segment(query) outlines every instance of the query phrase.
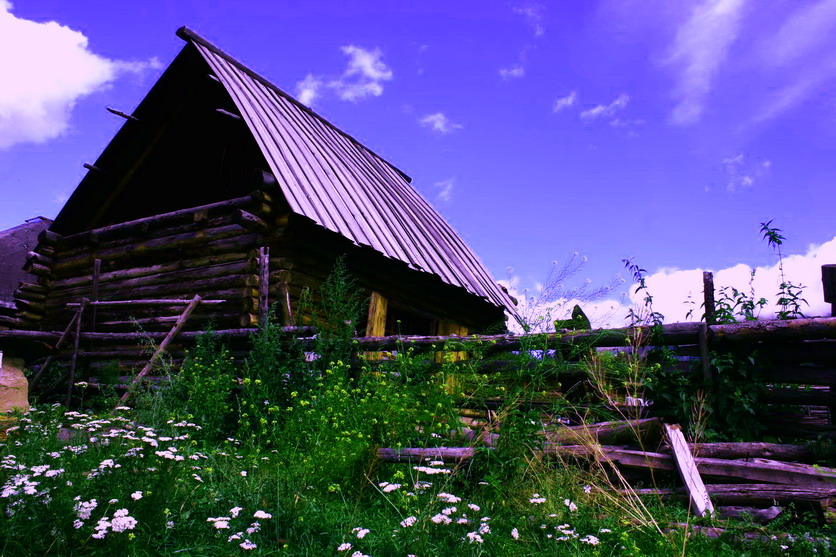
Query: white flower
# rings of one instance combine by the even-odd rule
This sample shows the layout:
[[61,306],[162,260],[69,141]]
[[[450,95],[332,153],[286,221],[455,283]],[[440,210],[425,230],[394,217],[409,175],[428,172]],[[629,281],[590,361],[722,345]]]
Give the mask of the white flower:
[[258,510],[254,513],[253,517],[259,519],[268,519],[272,518],[272,514],[266,512],[262,510]]
[[401,527],[405,527],[404,528],[413,526],[417,520],[417,517],[413,516],[410,516],[400,522]]
[[596,536],[590,535],[588,535],[578,540],[582,543],[586,543],[590,545],[597,545],[599,544],[599,540]]
[[443,523],[444,524],[450,524],[452,521],[447,515],[440,513],[431,517],[432,522],[439,524]]
[[75,529],[80,529],[84,524],[82,520],[76,519],[73,524],[73,525]]
[[584,493],[586,494],[590,494],[592,489],[591,486],[587,485],[585,485],[583,489]]
[[607,528],[601,528],[598,532],[603,534],[606,533],[611,533],[612,531],[611,529]]
[[227,520],[218,520],[213,523],[213,526],[217,529],[229,529],[229,524]]
[[514,540],[518,540],[519,538],[519,533],[517,528],[516,527],[511,530],[511,536]]
[[341,551],[340,552],[349,550],[352,548],[352,544],[346,542],[341,544],[341,545],[337,547],[337,551]]
[[461,499],[454,495],[446,493],[438,493],[437,497],[446,503],[457,503],[461,501]]
[[232,518],[236,518],[239,514],[242,509],[244,508],[236,506],[229,510],[229,512]]
[[134,529],[138,521],[134,518],[128,515],[129,511],[126,509],[120,509],[115,512],[111,527],[114,532],[121,532]]
[[529,499],[529,502],[533,504],[541,504],[545,502],[547,498],[543,497],[540,497],[539,493],[534,493],[532,498]]
[[364,538],[370,531],[371,530],[363,528],[357,527],[351,530],[353,531],[351,532],[356,533],[357,538],[360,539]]
[[477,505],[469,502],[468,507],[469,508],[475,512],[477,512],[481,510],[480,506]]
[[457,512],[457,507],[453,506],[452,507],[448,507],[442,510],[441,513],[448,516],[456,512]]
[[247,477],[247,472],[246,470],[242,470],[240,473],[242,477]]
[[257,546],[256,544],[247,539],[246,539],[241,543],[239,545],[240,547],[245,550],[251,550],[256,548]]
[[143,496],[142,491],[138,491],[140,490],[136,491],[131,494],[131,498],[134,500],[138,500],[142,498]]
[[260,531],[260,523],[256,522],[253,522],[246,530],[247,534],[250,535],[259,531]]
[[564,504],[569,508],[570,512],[574,512],[578,510],[578,508],[576,504],[569,499],[564,499]]
[[450,474],[452,470],[444,468],[434,468],[422,466],[414,466],[413,469],[419,472],[422,472],[429,475],[440,474]]
[[469,532],[467,535],[468,542],[471,543],[483,543],[483,538],[476,532]]

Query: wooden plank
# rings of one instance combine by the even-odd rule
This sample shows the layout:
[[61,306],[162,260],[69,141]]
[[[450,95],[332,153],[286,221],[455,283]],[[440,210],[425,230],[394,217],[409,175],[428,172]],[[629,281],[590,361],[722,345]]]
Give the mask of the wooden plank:
[[88,300],[84,298],[78,311],[78,318],[76,319],[74,343],[69,372],[69,379],[65,404],[69,409],[72,398],[72,394],[74,387],[75,373],[77,362],[77,358],[79,350],[81,327],[83,319],[83,313],[87,304]]
[[714,513],[714,508],[700,475],[693,457],[679,425],[664,424],[668,441],[672,450],[679,474],[689,495],[690,501],[696,514],[701,517]]
[[[201,303],[201,297],[196,294],[186,307],[177,322],[160,344],[145,367],[140,371],[134,379],[132,385],[136,383],[149,373],[159,357],[167,348],[171,341],[175,338],[182,328],[195,308]],[[130,389],[119,398],[122,403],[126,402],[132,393]]]
[[[370,298],[367,322],[366,337],[381,337],[385,335],[388,307],[388,299],[376,291],[372,291]],[[366,360],[381,360],[383,357],[383,352],[365,352],[363,355]]]
[[[94,259],[91,295],[90,301],[94,303],[98,301],[99,295],[99,283],[101,272],[101,259]],[[97,311],[94,305],[91,312],[91,323],[90,330],[94,332],[96,323],[96,317]]]
[[259,325],[262,329],[266,326],[269,316],[269,288],[270,266],[270,251],[269,247],[260,247],[258,251],[258,266],[259,270],[258,281],[259,288],[258,305]]
[[[187,306],[191,304],[193,300],[177,299],[149,299],[147,300],[118,300],[91,302],[87,305],[98,306],[132,306],[177,305]],[[201,300],[200,304],[219,304],[226,303],[226,300]],[[67,303],[66,307],[78,307],[82,304],[76,303]]]

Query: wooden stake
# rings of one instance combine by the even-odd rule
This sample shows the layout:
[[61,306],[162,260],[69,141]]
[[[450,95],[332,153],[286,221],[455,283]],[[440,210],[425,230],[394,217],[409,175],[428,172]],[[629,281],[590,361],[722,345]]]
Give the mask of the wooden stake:
[[696,514],[701,517],[714,513],[714,508],[698,470],[696,463],[679,425],[664,424],[668,440],[672,450],[679,474],[683,481]]
[[[136,384],[146,375],[150,372],[159,356],[166,350],[168,346],[177,335],[185,324],[191,314],[201,301],[201,297],[196,294],[180,316],[177,322],[160,344],[145,367],[141,370],[133,380],[131,386]],[[125,403],[130,396],[132,391],[129,389],[120,399],[121,403]]]
[[[67,339],[77,320],[79,320],[82,309],[81,304],[74,314],[66,328],[57,341],[54,346],[56,350],[60,348]],[[54,357],[50,356],[44,361],[39,370],[32,380],[29,388],[33,391]]]
[[71,358],[67,395],[65,403],[65,406],[70,407],[71,399],[74,386],[75,372],[79,348],[80,336],[84,310],[88,302],[87,298],[83,299],[79,308],[75,325],[75,334],[73,352]]
[[260,247],[258,256],[259,274],[259,292],[258,305],[259,325],[262,329],[266,326],[269,316],[269,287],[270,265],[270,252],[269,247]]
[[714,286],[713,279],[713,274],[707,271],[703,273],[704,297],[705,323],[709,325],[714,325],[716,321],[715,312]]

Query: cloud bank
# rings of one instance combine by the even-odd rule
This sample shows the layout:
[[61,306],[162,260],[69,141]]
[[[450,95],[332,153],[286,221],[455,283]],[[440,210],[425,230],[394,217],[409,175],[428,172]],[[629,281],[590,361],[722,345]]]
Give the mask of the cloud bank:
[[98,55],[90,50],[88,38],[81,33],[55,22],[40,23],[19,18],[11,13],[12,5],[8,2],[0,1],[0,53],[0,74],[3,82],[0,88],[0,149],[27,142],[40,143],[59,137],[69,128],[73,108],[81,98],[106,88],[122,75],[161,68],[157,59],[138,62],[112,60]]
[[384,89],[384,83],[393,79],[393,71],[382,61],[383,53],[378,47],[370,50],[354,45],[341,46],[341,50],[348,58],[347,67],[339,77],[327,77],[310,73],[302,80],[296,83],[296,98],[305,105],[311,105],[327,90],[333,91],[340,100],[356,102],[369,97],[382,96]]

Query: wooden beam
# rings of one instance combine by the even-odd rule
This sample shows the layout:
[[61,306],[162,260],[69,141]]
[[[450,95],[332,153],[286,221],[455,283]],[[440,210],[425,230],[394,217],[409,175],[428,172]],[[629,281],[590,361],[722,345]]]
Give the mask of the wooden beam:
[[[376,291],[372,291],[370,298],[367,320],[366,337],[381,337],[385,335],[388,307],[388,299]],[[367,360],[373,361],[383,359],[383,352],[364,352],[363,357]]]
[[72,398],[72,394],[74,386],[75,374],[79,349],[81,327],[83,319],[83,313],[88,301],[86,298],[81,303],[75,325],[75,334],[73,350],[70,363],[68,386],[65,406],[69,408]]
[[[90,302],[86,305],[97,306],[142,306],[165,305],[178,305],[187,306],[191,304],[191,300],[181,299],[149,299],[145,300],[132,300],[110,301],[104,301]],[[212,304],[221,304],[226,303],[226,300],[201,300],[201,304],[209,305]],[[65,307],[79,307],[81,303],[67,303]]]
[[269,287],[270,265],[270,251],[269,247],[260,247],[258,253],[258,264],[259,272],[258,279],[259,291],[258,304],[259,326],[262,328],[266,327],[269,316]]
[[708,325],[713,325],[716,323],[715,312],[715,305],[713,273],[706,271],[703,274],[704,298],[704,303],[705,323]]
[[[166,350],[171,342],[177,335],[185,324],[191,314],[201,301],[201,297],[196,294],[186,307],[175,324],[160,344],[145,367],[140,371],[134,379],[131,385],[134,385],[150,372],[157,360]],[[132,391],[130,389],[119,398],[121,403],[125,403],[130,396]]]
[[700,517],[714,513],[714,508],[698,470],[696,463],[679,425],[664,424],[666,435],[676,463],[677,469],[689,495],[691,504],[696,514]]
[[119,116],[127,120],[136,122],[140,121],[136,117],[121,111],[108,107],[105,109],[112,114]]

